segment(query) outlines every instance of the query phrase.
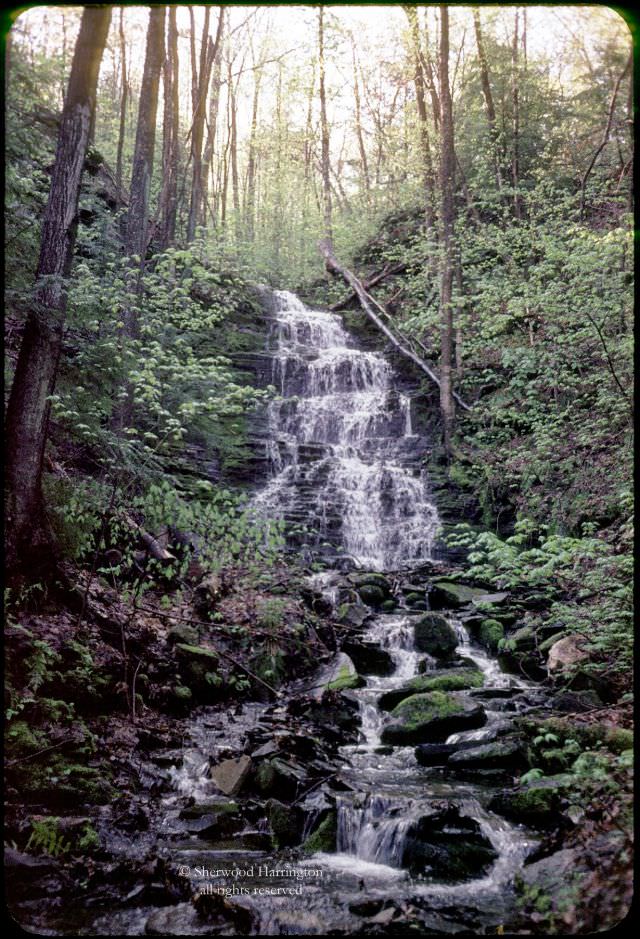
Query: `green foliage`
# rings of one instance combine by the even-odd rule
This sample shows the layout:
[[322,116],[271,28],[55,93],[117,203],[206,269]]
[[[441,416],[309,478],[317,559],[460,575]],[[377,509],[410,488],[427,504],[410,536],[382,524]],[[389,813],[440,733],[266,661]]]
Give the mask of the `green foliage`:
[[71,846],[70,842],[64,838],[59,829],[60,819],[56,817],[38,819],[34,818],[31,823],[32,831],[26,846],[27,851],[31,850],[54,857],[67,854],[70,850]]

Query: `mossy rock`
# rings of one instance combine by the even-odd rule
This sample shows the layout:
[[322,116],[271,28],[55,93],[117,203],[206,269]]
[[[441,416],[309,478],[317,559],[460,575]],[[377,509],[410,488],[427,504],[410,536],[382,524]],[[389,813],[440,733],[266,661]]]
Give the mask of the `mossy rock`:
[[487,650],[493,654],[497,653],[499,643],[504,637],[504,627],[498,620],[491,618],[482,620],[478,632],[478,640]]
[[478,669],[444,669],[424,673],[413,678],[400,688],[385,693],[378,699],[378,707],[382,710],[391,712],[399,703],[412,695],[434,691],[456,691],[481,687],[485,681],[482,674]]
[[562,808],[566,794],[575,783],[575,778],[565,774],[559,774],[534,781],[526,786],[518,789],[506,790],[496,795],[489,804],[489,810],[519,822],[536,827],[554,827],[563,823]]
[[299,844],[304,826],[305,813],[298,806],[286,805],[275,799],[270,799],[267,804],[267,815],[273,834],[275,848],[289,847]]
[[335,810],[331,810],[318,826],[306,840],[302,846],[302,849],[305,854],[313,854],[319,852],[330,853],[335,852],[337,840],[337,816]]
[[364,586],[374,586],[387,596],[391,595],[391,588],[388,580],[383,574],[376,572],[369,572],[365,573],[353,573],[348,575],[348,581],[356,586],[358,589]]
[[379,609],[387,597],[386,593],[376,585],[372,584],[364,584],[357,588],[359,596],[363,603],[376,609]]
[[446,659],[452,656],[458,644],[458,640],[454,631],[444,616],[437,613],[427,613],[414,624],[414,645],[417,650],[428,654],[438,659]]
[[475,600],[479,600],[487,596],[487,590],[471,587],[445,579],[432,582],[430,596],[431,605],[435,608],[456,609],[469,605]]
[[196,627],[185,624],[177,624],[170,629],[167,635],[167,640],[171,645],[181,644],[190,647],[197,647],[200,638],[199,631]]
[[350,669],[348,664],[344,663],[341,667],[336,678],[329,682],[325,687],[329,690],[340,691],[348,689],[356,689],[366,685],[366,680],[355,671]]
[[391,599],[386,599],[380,606],[381,612],[392,613],[396,608],[396,604],[395,600]]
[[442,691],[433,691],[427,693],[415,694],[405,699],[395,706],[391,714],[394,722],[383,728],[381,738],[382,744],[405,745],[444,741],[451,733],[483,726],[486,721],[486,715],[482,705],[454,693],[446,693]]

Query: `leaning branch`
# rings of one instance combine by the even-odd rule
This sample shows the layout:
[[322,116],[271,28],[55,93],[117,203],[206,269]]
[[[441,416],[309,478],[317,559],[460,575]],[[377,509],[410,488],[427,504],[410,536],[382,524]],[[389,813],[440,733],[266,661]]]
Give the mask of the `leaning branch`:
[[[340,276],[350,286],[368,317],[403,355],[415,363],[430,379],[433,383],[440,387],[440,379],[426,362],[409,348],[406,342],[397,339],[375,311],[376,302],[366,291],[361,281],[350,271],[339,264],[334,255],[329,241],[324,237],[318,243],[318,247],[325,260],[325,265],[328,272],[335,276]],[[473,409],[461,399],[457,393],[453,392],[453,397],[463,410],[468,412]]]

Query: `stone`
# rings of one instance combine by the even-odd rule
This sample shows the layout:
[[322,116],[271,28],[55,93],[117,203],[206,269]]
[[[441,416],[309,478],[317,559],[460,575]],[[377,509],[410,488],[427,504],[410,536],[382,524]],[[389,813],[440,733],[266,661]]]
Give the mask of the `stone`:
[[498,620],[489,618],[482,620],[478,630],[478,641],[491,653],[495,655],[498,650],[499,641],[504,638],[504,627]]
[[572,776],[560,774],[555,776],[543,777],[517,789],[505,790],[496,794],[489,803],[488,809],[518,822],[541,828],[556,827],[565,823],[562,814],[565,795],[572,787]]
[[437,743],[422,744],[416,747],[415,752],[416,761],[421,765],[426,767],[447,765],[451,755],[461,750],[477,746],[474,741],[468,741],[455,744]]
[[337,833],[337,815],[335,810],[330,810],[326,816],[312,832],[303,844],[302,848],[305,854],[312,854],[320,852],[330,853],[336,851]]
[[497,857],[497,853],[489,841],[482,833],[477,821],[461,814],[457,806],[450,804],[424,815],[408,829],[405,839],[401,863],[414,876],[427,875],[438,880],[453,882],[462,881],[478,877],[487,872]]
[[277,796],[282,800],[290,801],[296,797],[301,784],[305,778],[304,771],[287,761],[278,758],[274,758],[260,764],[256,773],[256,785],[263,794]]
[[242,755],[240,758],[224,760],[216,766],[212,768],[210,774],[212,779],[219,789],[227,795],[235,795],[242,787],[252,767],[252,759],[247,755]]
[[561,885],[568,883],[575,872],[583,868],[584,856],[575,848],[565,848],[546,857],[529,864],[525,864],[519,875],[520,882],[530,888],[537,888],[545,893],[554,895]]
[[414,624],[414,643],[417,650],[428,654],[438,659],[451,658],[458,644],[457,636],[445,617],[437,613],[427,613]]
[[470,587],[448,580],[443,579],[432,582],[429,597],[432,609],[458,609],[476,601],[482,601],[491,595],[484,589]]
[[167,641],[173,645],[180,643],[192,646],[197,646],[199,639],[199,632],[196,627],[185,624],[177,624],[172,626],[167,635]]
[[519,740],[512,740],[504,739],[500,741],[480,745],[472,748],[461,750],[451,755],[448,762],[449,766],[462,769],[473,768],[483,768],[490,769],[501,768],[513,770],[521,769],[527,766],[527,760],[522,744]]
[[267,816],[274,838],[274,844],[276,848],[291,847],[300,843],[306,814],[297,806],[287,805],[275,799],[270,799],[266,804]]
[[350,639],[343,643],[342,649],[352,661],[357,672],[365,675],[370,674],[382,676],[392,674],[395,669],[395,665],[389,652],[372,642],[352,640]]
[[370,615],[370,610],[364,604],[358,603],[345,603],[340,605],[338,612],[338,622],[344,625],[360,628]]
[[573,666],[589,658],[588,654],[582,646],[580,642],[580,638],[574,635],[570,635],[556,641],[550,648],[547,661],[547,668],[550,673],[564,670]]
[[444,669],[440,670],[431,670],[415,677],[399,688],[385,693],[378,700],[378,707],[385,711],[391,711],[403,700],[412,695],[432,691],[455,691],[479,687],[483,682],[483,677],[481,671],[474,669]]
[[451,734],[459,731],[481,727],[486,723],[486,713],[481,705],[457,694],[435,691],[429,693],[417,694],[405,699],[392,710],[391,715],[394,721],[383,728],[381,738],[382,744],[407,745],[429,742],[442,742]]

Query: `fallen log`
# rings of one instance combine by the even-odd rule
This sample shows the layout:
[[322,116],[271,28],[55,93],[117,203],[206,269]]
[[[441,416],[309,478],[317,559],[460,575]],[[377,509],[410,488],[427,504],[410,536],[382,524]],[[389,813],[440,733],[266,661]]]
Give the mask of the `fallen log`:
[[[380,305],[366,291],[361,281],[350,271],[340,265],[336,259],[329,241],[325,238],[318,241],[318,247],[325,260],[325,265],[328,272],[335,276],[339,276],[352,288],[366,314],[400,352],[412,361],[439,387],[441,383],[439,378],[428,364],[408,347],[407,343],[399,340],[376,313],[373,308]],[[462,409],[468,412],[473,409],[453,390],[452,396]]]
[[[368,290],[388,277],[406,271],[407,265],[404,261],[391,266],[387,266],[379,273],[371,277],[365,282],[363,282],[363,287]],[[352,300],[357,299],[357,294],[353,290],[350,294],[342,300],[332,305],[329,309],[333,312],[337,312],[347,307]]]

